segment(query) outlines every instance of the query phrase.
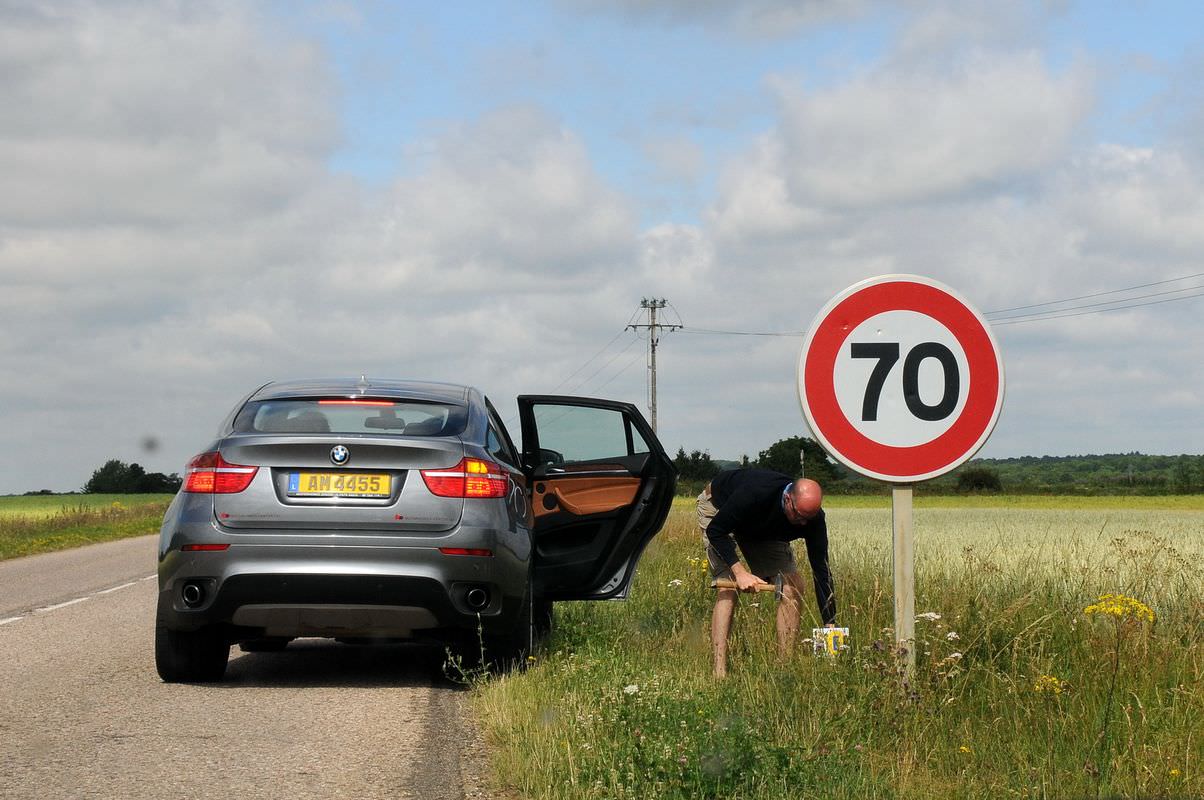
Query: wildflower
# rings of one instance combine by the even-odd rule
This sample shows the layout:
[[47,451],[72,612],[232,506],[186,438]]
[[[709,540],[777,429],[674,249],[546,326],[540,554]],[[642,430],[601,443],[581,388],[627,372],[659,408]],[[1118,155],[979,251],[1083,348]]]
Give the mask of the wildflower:
[[754,608],[759,608],[759,602],[753,602],[749,605]]
[[534,663],[537,661],[536,657],[532,655],[528,655],[527,658],[527,662],[530,663]]
[[916,621],[923,620],[931,622],[937,621],[941,619],[941,614],[929,611],[931,612],[924,612],[916,616]]
[[960,639],[959,634],[955,631],[949,631],[945,638],[949,641],[956,641]]
[[1045,693],[1055,695],[1060,695],[1067,687],[1067,682],[1059,679],[1056,676],[1043,674],[1034,679],[1033,691],[1040,694]]
[[679,579],[672,579],[668,584],[669,587],[674,588],[678,587],[683,585],[683,581]]
[[1120,594],[1109,594],[1101,595],[1097,602],[1084,608],[1084,614],[1089,615],[1097,614],[1113,616],[1119,619],[1133,619],[1139,621],[1154,622],[1155,615],[1152,609],[1137,599]]
[[1177,778],[1181,775],[1181,771],[1176,768],[1172,768],[1169,772],[1170,777]]
[[969,746],[963,745],[959,747],[959,752],[965,754],[969,754],[973,751]]
[[636,684],[631,684],[623,687],[623,692],[628,695],[633,695],[639,693],[639,686]]

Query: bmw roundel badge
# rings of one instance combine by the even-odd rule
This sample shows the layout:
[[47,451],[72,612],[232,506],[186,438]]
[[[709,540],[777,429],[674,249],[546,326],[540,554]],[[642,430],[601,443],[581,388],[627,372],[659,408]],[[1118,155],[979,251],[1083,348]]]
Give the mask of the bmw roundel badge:
[[338,466],[346,465],[350,458],[350,452],[348,448],[342,445],[336,445],[330,452],[331,462]]

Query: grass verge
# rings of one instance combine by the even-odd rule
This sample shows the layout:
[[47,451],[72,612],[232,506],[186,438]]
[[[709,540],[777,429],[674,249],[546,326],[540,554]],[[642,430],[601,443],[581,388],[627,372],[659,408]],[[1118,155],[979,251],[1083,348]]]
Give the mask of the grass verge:
[[[710,678],[708,624],[711,600],[690,507],[675,507],[667,526],[645,555],[628,602],[558,604],[556,632],[530,669],[481,685],[473,696],[488,734],[499,784],[529,798],[793,798],[1204,797],[1204,739],[1197,722],[1204,717],[1204,540],[1204,514],[1197,511],[1134,511],[1124,508],[917,508],[917,651],[916,679],[907,682],[891,645],[892,610],[889,508],[829,508],[841,624],[852,628],[852,648],[836,659],[813,658],[805,643],[784,663],[774,653],[772,600],[741,601],[733,632],[730,677],[719,683]],[[1118,592],[1138,599],[1157,614],[1151,623],[1127,605],[1098,605],[1099,595]]]
[[82,545],[148,534],[157,531],[171,495],[68,495],[70,496],[0,497],[0,560],[71,548]]

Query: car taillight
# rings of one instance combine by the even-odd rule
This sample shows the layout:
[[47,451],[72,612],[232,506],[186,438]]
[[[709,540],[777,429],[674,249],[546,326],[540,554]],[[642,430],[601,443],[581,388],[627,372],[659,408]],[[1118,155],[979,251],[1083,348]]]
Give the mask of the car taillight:
[[464,458],[459,464],[449,468],[420,471],[427,488],[434,494],[443,497],[478,498],[498,498],[507,496],[508,486],[508,477],[504,470],[495,463],[475,458]]
[[208,452],[195,457],[187,464],[184,491],[193,493],[216,494],[239,493],[247,488],[257,473],[258,467],[232,464],[224,460],[219,452]]

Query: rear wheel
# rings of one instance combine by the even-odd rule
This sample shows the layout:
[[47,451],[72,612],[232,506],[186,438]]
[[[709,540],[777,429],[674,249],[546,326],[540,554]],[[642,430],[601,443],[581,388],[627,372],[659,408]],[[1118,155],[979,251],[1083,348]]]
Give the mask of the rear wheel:
[[162,626],[156,626],[155,651],[157,671],[162,680],[169,683],[184,682],[211,682],[220,681],[224,675],[229,657],[229,644],[219,630],[204,628],[197,631],[175,631]]
[[493,666],[505,670],[516,667],[521,670],[527,664],[527,657],[533,650],[537,637],[535,605],[530,587],[529,586],[515,626],[509,634],[485,637],[486,656]]

